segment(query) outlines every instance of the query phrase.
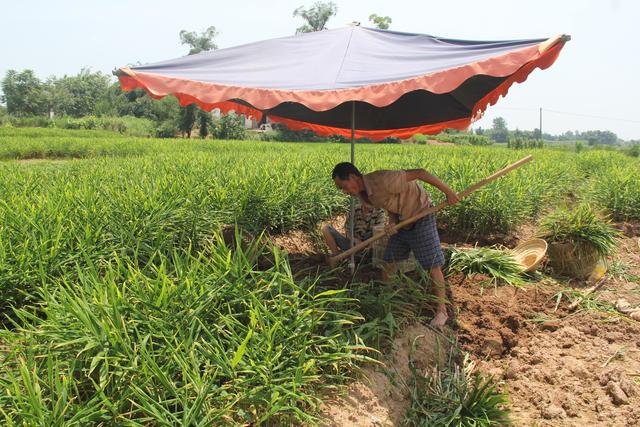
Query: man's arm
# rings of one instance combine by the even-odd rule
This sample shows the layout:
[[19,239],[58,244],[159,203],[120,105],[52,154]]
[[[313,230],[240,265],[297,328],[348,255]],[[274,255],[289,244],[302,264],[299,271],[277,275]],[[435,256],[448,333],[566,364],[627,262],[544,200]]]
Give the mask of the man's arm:
[[418,179],[431,185],[437,188],[446,195],[448,203],[451,205],[459,201],[457,195],[448,185],[443,182],[437,177],[431,174],[424,169],[414,169],[410,170],[405,171],[407,183],[408,182]]

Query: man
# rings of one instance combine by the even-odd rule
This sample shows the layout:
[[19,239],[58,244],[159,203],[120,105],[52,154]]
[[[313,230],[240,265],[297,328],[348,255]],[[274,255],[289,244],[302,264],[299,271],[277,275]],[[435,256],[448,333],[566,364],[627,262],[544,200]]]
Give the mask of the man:
[[[385,225],[385,217],[384,210],[364,205],[357,199],[355,204],[354,215],[354,238],[356,244],[368,239],[373,236],[374,227]],[[330,250],[333,256],[337,255],[351,247],[351,241],[349,232],[350,224],[350,213],[345,220],[346,237],[340,233],[332,226],[326,225],[321,230],[326,243]]]
[[444,325],[448,317],[445,304],[445,282],[441,267],[444,263],[444,256],[440,247],[440,242],[435,220],[435,213],[426,216],[394,234],[391,229],[396,224],[417,214],[432,205],[429,195],[416,180],[420,180],[436,187],[446,195],[449,204],[454,204],[459,200],[455,192],[443,182],[423,169],[401,170],[395,171],[383,170],[363,175],[352,163],[344,162],[336,165],[332,173],[332,177],[337,187],[345,193],[360,199],[363,204],[384,209],[389,213],[390,223],[387,227],[387,231],[390,236],[383,258],[386,263],[383,279],[388,280],[389,275],[395,271],[397,262],[408,258],[411,251],[424,270],[429,272],[435,287],[435,295],[438,300],[436,314],[430,325],[439,327]]

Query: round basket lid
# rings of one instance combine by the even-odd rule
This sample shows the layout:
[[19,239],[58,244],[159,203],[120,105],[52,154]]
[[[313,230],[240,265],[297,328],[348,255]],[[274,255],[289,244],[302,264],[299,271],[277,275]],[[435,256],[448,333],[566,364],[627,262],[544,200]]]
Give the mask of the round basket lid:
[[522,243],[511,251],[513,256],[519,264],[520,263],[523,267],[525,272],[529,272],[535,269],[545,255],[548,247],[547,243],[545,240],[537,238],[533,238]]

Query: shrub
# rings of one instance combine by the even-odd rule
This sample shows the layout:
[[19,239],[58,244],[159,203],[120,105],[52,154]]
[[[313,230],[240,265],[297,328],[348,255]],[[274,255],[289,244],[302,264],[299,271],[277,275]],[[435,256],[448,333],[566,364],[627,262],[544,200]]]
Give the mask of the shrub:
[[161,138],[174,138],[178,134],[179,130],[177,125],[174,120],[167,120],[160,123],[156,128],[154,133],[156,137]]
[[627,149],[625,150],[625,154],[626,154],[632,157],[639,157],[640,155],[640,143],[637,143],[632,145]]
[[124,135],[135,136],[151,136],[155,134],[153,122],[148,119],[138,118],[131,116],[115,117],[103,116],[105,117],[88,116],[78,118],[66,117],[54,119],[50,123],[55,127],[65,129],[102,130],[119,133]]
[[525,149],[540,148],[544,148],[544,141],[540,139],[529,139],[518,136],[512,138],[510,137],[507,141],[507,147],[514,149]]
[[51,120],[47,117],[43,116],[21,117],[10,117],[10,121],[13,126],[18,127],[39,127],[46,128],[51,126]]
[[280,135],[278,131],[274,130],[269,130],[271,131],[266,131],[261,133],[259,139],[262,141],[278,141],[279,135]]
[[489,138],[485,136],[481,135],[475,135],[471,133],[452,133],[444,132],[446,133],[441,133],[434,137],[436,139],[443,142],[448,142],[460,145],[489,146],[488,145],[493,145],[493,141]]
[[400,138],[394,137],[387,137],[380,141],[380,143],[391,144],[397,144],[401,143],[401,142]]
[[232,111],[227,114],[222,115],[218,122],[213,125],[212,132],[213,137],[220,139],[245,139],[245,126],[243,116],[239,115]]
[[327,141],[322,137],[318,136],[309,129],[295,130],[291,130],[287,128],[287,126],[279,123],[275,123],[271,126],[278,132],[278,136],[277,140],[281,141],[294,142],[316,142]]
[[414,142],[418,143],[419,144],[426,144],[427,140],[428,139],[426,135],[422,134],[414,134],[412,138]]
[[337,135],[331,135],[327,138],[329,142],[342,143],[350,142],[350,139],[347,138],[341,135],[335,134]]

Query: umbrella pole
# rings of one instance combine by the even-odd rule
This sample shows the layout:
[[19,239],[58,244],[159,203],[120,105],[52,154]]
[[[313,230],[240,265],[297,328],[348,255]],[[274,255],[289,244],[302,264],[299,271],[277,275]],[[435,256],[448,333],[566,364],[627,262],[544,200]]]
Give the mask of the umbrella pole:
[[[351,163],[355,165],[355,101],[352,101],[351,134]],[[355,199],[351,196],[349,230],[350,228],[350,246],[352,249],[355,245],[354,228],[355,204]],[[355,252],[351,254],[349,263],[349,267],[352,274],[354,274],[355,270]]]

